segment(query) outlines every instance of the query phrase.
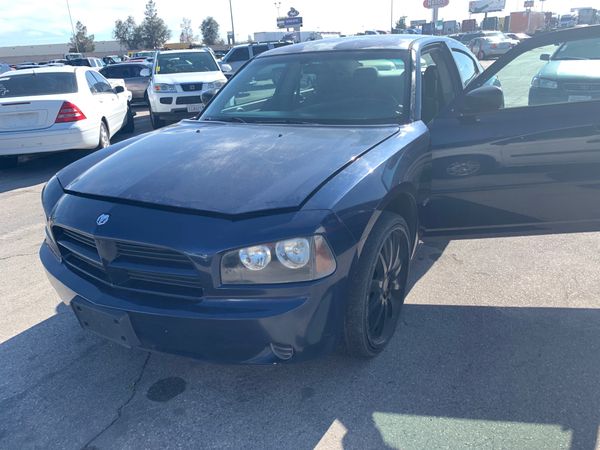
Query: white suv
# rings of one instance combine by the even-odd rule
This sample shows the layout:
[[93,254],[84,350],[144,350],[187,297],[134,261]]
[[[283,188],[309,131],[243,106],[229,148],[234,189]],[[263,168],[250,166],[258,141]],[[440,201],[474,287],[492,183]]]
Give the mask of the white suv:
[[157,52],[152,70],[151,80],[147,90],[150,109],[151,122],[154,129],[164,126],[166,120],[179,120],[193,116],[202,110],[203,106],[201,97],[202,92],[221,88],[227,81],[211,51],[204,49],[165,51]]

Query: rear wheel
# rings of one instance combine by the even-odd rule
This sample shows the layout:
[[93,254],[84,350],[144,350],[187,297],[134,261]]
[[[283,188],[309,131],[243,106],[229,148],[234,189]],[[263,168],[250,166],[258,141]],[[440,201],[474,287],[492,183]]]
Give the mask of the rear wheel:
[[480,50],[477,55],[478,59],[481,60],[485,60],[486,58],[486,57],[485,53],[481,50]]
[[125,119],[126,121],[123,127],[122,126],[122,131],[125,133],[133,133],[135,130],[135,124],[133,111],[131,106],[128,106],[128,108]]
[[12,155],[10,156],[6,156],[0,157],[0,169],[4,169],[13,168],[17,166],[18,164],[18,155]]
[[110,144],[110,136],[105,122],[101,120],[99,135],[99,143],[96,149],[97,150],[99,150],[108,147]]
[[403,218],[395,214],[384,212],[368,239],[353,277],[351,279],[345,321],[344,335],[346,350],[351,356],[365,358],[374,357],[383,350],[393,336],[400,314],[404,299],[410,260],[410,242],[408,225]]

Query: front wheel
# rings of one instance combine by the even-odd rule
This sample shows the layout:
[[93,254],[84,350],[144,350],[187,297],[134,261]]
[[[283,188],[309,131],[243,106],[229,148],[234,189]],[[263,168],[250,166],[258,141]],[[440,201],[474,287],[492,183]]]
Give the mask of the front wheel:
[[130,105],[128,107],[125,119],[125,123],[123,127],[122,126],[122,131],[125,133],[132,133],[135,131],[135,127],[134,114],[132,109]]
[[407,223],[401,216],[384,211],[369,237],[355,271],[349,283],[349,294],[344,327],[344,337],[346,350],[351,356],[363,358],[372,358],[384,349],[394,334],[404,300],[410,260],[410,235]]
[[151,123],[153,129],[158,129],[164,127],[165,123],[165,121],[161,119],[155,114],[153,113],[151,107],[149,111],[150,115],[150,119]]
[[486,57],[484,52],[483,51],[479,51],[477,56],[478,56],[479,61],[480,60],[485,60]]

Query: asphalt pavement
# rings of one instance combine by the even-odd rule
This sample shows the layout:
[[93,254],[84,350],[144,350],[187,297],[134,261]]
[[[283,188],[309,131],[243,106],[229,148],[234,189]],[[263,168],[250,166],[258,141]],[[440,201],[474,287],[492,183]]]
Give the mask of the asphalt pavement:
[[[15,169],[0,171],[0,429],[0,449],[50,448],[54,449],[189,448],[282,449],[474,448],[479,449],[594,449],[599,447],[600,399],[600,233],[428,242],[419,248],[411,276],[411,286],[400,325],[391,345],[375,361],[354,361],[337,354],[305,364],[252,367],[214,365],[183,358],[126,349],[81,330],[70,309],[62,305],[44,275],[37,253],[44,234],[40,194],[44,182],[57,170],[87,153],[70,152],[28,159]],[[150,130],[147,114],[136,117],[138,132]]]

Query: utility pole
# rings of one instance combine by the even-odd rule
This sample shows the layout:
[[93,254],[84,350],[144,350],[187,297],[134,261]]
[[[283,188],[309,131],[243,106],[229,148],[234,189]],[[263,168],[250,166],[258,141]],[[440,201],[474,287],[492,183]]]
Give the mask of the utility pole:
[[66,0],[67,7],[70,21],[71,26],[72,30],[73,41],[75,42],[76,50],[79,54],[79,44],[77,39],[76,36],[70,9],[69,0]]
[[390,18],[390,29],[392,34],[394,34],[394,22],[393,18],[394,14],[394,0],[390,0],[391,7]]
[[234,21],[233,17],[232,0],[229,0],[230,12],[231,21],[232,39],[232,45],[235,45],[235,38]]

